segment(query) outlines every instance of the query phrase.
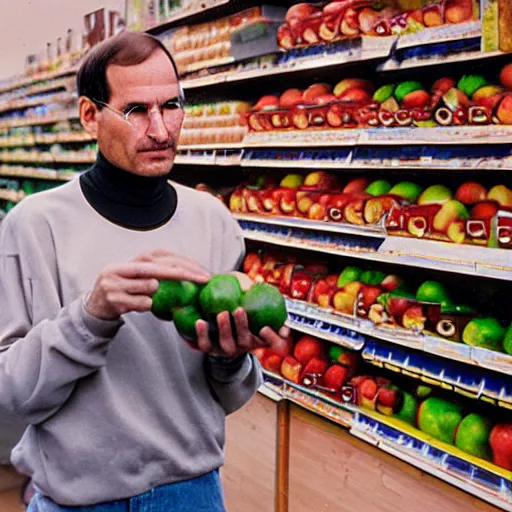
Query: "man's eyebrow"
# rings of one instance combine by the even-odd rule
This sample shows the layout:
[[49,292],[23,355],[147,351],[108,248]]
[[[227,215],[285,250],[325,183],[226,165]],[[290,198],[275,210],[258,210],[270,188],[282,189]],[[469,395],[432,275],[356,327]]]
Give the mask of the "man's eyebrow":
[[[142,106],[149,109],[153,104],[152,104],[145,102],[140,101],[138,102],[133,101],[126,104],[123,109],[125,111],[131,110],[133,108]],[[172,97],[163,101],[160,105],[165,105],[166,103],[179,101],[182,99],[180,94],[176,96]]]

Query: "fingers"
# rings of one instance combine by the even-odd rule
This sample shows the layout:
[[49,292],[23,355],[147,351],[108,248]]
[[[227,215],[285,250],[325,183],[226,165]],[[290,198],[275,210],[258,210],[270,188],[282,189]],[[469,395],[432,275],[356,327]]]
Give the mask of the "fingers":
[[207,354],[211,353],[214,347],[209,338],[208,331],[208,325],[206,321],[202,320],[198,320],[195,325],[196,329],[197,339],[197,343],[199,350]]
[[251,350],[259,345],[259,341],[252,334],[249,329],[249,324],[246,312],[243,308],[237,308],[233,314],[234,321],[236,329],[236,339],[238,346],[242,351],[246,352]]
[[287,346],[287,342],[286,338],[290,337],[290,331],[287,327],[283,332],[287,336],[281,336],[281,332],[284,328],[280,329],[279,334],[274,331],[269,327],[264,327],[259,334],[261,339],[265,341],[272,350],[278,353],[284,352]]
[[175,267],[177,266],[185,268],[193,272],[197,272],[205,275],[209,278],[211,277],[210,273],[201,265],[193,259],[185,255],[180,254],[176,254],[170,251],[163,249],[156,249],[139,255],[133,260],[136,262],[150,262],[165,266]]
[[112,271],[125,278],[132,279],[141,279],[176,280],[188,280],[200,283],[204,283],[208,281],[211,275],[201,269],[195,269],[175,264],[164,265],[159,263],[139,261],[125,264],[115,267]]
[[236,343],[232,332],[229,312],[225,311],[218,314],[216,318],[219,332],[219,344],[222,351],[227,357],[233,357],[237,354],[238,350],[237,343]]

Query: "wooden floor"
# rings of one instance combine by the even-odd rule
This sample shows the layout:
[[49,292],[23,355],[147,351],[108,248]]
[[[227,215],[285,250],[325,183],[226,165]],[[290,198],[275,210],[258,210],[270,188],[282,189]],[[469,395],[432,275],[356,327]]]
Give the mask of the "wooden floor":
[[0,512],[21,512],[25,509],[20,505],[20,487],[23,479],[12,470],[12,469],[5,466],[0,466]]

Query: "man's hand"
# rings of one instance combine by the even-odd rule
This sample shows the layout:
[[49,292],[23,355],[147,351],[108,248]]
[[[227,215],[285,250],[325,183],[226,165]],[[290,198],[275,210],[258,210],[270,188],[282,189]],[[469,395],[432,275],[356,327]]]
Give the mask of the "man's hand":
[[286,344],[286,340],[290,335],[290,331],[288,327],[282,327],[277,334],[269,327],[264,327],[260,332],[258,337],[253,335],[249,330],[247,315],[243,308],[239,308],[232,314],[235,325],[235,332],[232,331],[231,324],[228,312],[223,312],[217,315],[217,322],[219,334],[219,342],[218,347],[209,339],[208,332],[208,325],[206,321],[200,320],[196,323],[197,343],[199,350],[207,354],[214,356],[232,358],[249,352],[259,347],[270,347],[274,350],[278,351],[283,350]]
[[130,262],[122,264],[109,266],[101,272],[85,302],[85,310],[94,317],[107,320],[116,320],[123,314],[132,311],[142,312],[151,310],[152,304],[152,297],[159,287],[159,280],[187,280],[202,283],[207,282],[210,278],[210,274],[200,265],[190,258],[161,249],[157,249],[140,255]]

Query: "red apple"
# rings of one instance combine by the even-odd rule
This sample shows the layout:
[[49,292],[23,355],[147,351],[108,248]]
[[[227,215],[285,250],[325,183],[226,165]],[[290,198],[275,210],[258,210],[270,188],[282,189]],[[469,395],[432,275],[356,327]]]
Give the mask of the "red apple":
[[315,171],[310,173],[306,176],[300,190],[329,190],[334,189],[337,185],[337,180],[335,175],[324,171]]
[[359,386],[359,404],[363,407],[373,410],[375,410],[378,388],[377,383],[371,377],[367,377]]
[[263,368],[271,372],[278,374],[280,373],[280,370],[283,359],[283,357],[269,350],[265,356],[262,362]]
[[278,45],[282,48],[286,50],[293,48],[294,44],[294,38],[290,28],[287,24],[283,24],[278,28],[277,33],[277,39]]
[[331,94],[331,85],[324,83],[317,83],[310,86],[304,91],[303,96],[303,103],[310,103],[314,102],[316,98],[322,96]]
[[346,92],[352,89],[356,89],[364,91],[369,95],[372,95],[375,91],[375,87],[371,81],[355,78],[346,78],[337,83],[333,90],[333,94],[340,97]]
[[503,99],[499,105],[497,112],[497,117],[501,124],[508,125],[512,125],[512,94],[507,94]]
[[399,287],[402,282],[401,278],[395,275],[388,275],[381,283],[380,285],[383,290],[389,292]]
[[442,94],[444,94],[456,86],[456,82],[453,78],[449,77],[442,77],[434,82],[431,88],[432,94],[439,92]]
[[302,370],[302,364],[295,359],[294,357],[290,356],[286,356],[283,360],[280,369],[281,375],[286,379],[290,381],[295,383],[299,383],[300,379],[300,375]]
[[372,96],[367,91],[360,88],[352,88],[342,93],[339,97],[339,100],[352,102],[360,104],[369,104],[372,100]]
[[362,306],[366,309],[370,308],[371,305],[375,303],[377,299],[382,293],[382,289],[378,286],[373,286],[365,285],[362,290],[362,295],[360,300]]
[[301,382],[306,374],[313,375],[321,376],[325,373],[327,366],[327,362],[325,359],[318,357],[313,357],[305,364],[300,378]]
[[323,378],[324,386],[330,389],[335,393],[338,393],[343,385],[344,385],[348,377],[348,371],[346,367],[336,364],[334,364],[327,369],[324,374]]
[[279,98],[279,105],[283,108],[291,108],[302,103],[303,99],[302,100],[303,93],[301,90],[294,88],[285,91]]
[[268,110],[275,109],[279,107],[279,99],[277,96],[271,95],[268,95],[261,97],[254,107],[254,110]]
[[261,265],[261,260],[258,254],[253,252],[249,252],[246,256],[243,263],[243,272],[247,274],[252,268],[253,266],[257,264]]
[[310,291],[312,284],[312,276],[305,272],[295,272],[292,278],[292,281],[290,289],[290,294],[291,298],[298,300],[306,300]]
[[500,206],[496,201],[484,201],[475,205],[470,211],[470,217],[473,219],[482,220],[486,220],[490,219],[494,217],[498,211]]
[[343,188],[342,192],[346,194],[351,194],[363,192],[367,187],[370,183],[371,179],[364,177],[363,177],[353,179]]
[[318,339],[311,336],[305,335],[300,338],[297,342],[294,348],[293,352],[294,358],[302,364],[306,364],[308,361],[314,357],[320,357],[323,351],[323,343]]
[[456,1],[447,2],[445,9],[445,18],[447,23],[455,24],[464,22],[469,21],[473,18],[473,10],[471,0],[454,0]]
[[456,199],[466,205],[471,205],[477,203],[486,199],[487,195],[487,189],[479,183],[470,181],[462,184],[457,190],[455,196]]
[[319,10],[313,5],[308,3],[300,3],[294,5],[289,8],[285,16],[285,20],[291,27],[293,29],[295,25],[312,14]]
[[327,105],[336,101],[338,101],[338,97],[334,96],[334,95],[329,93],[329,94],[320,95],[316,97],[313,101],[314,104],[322,106],[323,105]]
[[503,67],[500,73],[500,81],[503,86],[509,89],[512,89],[512,63],[509,63]]
[[508,424],[501,424],[495,425],[490,434],[489,441],[493,454],[493,463],[507,470],[512,471],[512,424]]
[[417,108],[422,109],[429,105],[431,101],[431,97],[429,93],[423,90],[417,90],[406,95],[403,100],[401,105],[405,108]]

